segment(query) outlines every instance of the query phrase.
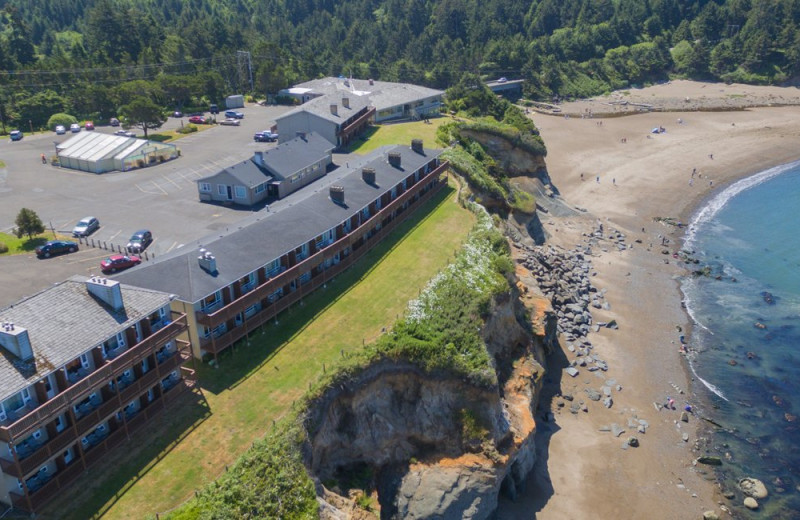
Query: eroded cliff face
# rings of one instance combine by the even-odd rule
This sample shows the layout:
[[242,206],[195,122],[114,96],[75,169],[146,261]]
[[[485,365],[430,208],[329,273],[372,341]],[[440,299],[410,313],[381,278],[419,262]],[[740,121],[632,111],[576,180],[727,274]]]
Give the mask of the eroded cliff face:
[[496,299],[483,331],[485,342],[494,359],[499,385],[491,388],[480,387],[446,373],[428,373],[411,364],[385,361],[372,365],[347,384],[330,390],[311,406],[306,424],[309,434],[307,465],[317,482],[322,518],[365,518],[365,511],[354,506],[352,487],[370,488],[377,497],[381,518],[488,518],[496,508],[498,495],[503,491],[513,497],[536,461],[533,437],[535,431],[534,413],[544,372],[543,364],[549,329],[553,326],[550,313],[533,314],[539,322],[530,327],[517,294],[506,294]]
[[509,177],[525,176],[538,178],[545,184],[550,184],[550,180],[547,174],[544,156],[533,154],[522,148],[517,147],[509,140],[495,135],[468,129],[463,129],[461,134],[480,143],[495,160],[500,168],[504,170]]

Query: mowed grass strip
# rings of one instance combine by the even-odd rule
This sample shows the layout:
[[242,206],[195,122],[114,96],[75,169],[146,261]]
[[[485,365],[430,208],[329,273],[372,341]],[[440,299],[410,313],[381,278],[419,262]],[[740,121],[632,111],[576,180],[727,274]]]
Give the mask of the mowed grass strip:
[[475,216],[455,203],[455,190],[449,187],[428,203],[352,268],[278,318],[278,324],[271,323],[252,335],[249,346],[242,344],[230,355],[222,355],[219,370],[204,365],[199,368],[199,378],[211,412],[200,399],[188,398],[177,403],[143,432],[133,435],[129,446],[113,451],[104,465],[94,468],[43,513],[48,517],[79,519],[102,517],[106,519],[144,518],[173,508],[192,495],[193,491],[216,477],[272,425],[272,421],[285,415],[313,381],[341,359],[341,354],[353,351],[380,335],[383,327],[389,327],[431,278],[450,261],[474,225]]
[[348,153],[366,154],[382,146],[398,144],[411,145],[412,139],[422,139],[425,147],[431,148],[436,147],[435,139],[437,127],[452,119],[445,117],[432,118],[428,124],[422,121],[373,126],[367,129],[361,138],[356,139],[347,149]]

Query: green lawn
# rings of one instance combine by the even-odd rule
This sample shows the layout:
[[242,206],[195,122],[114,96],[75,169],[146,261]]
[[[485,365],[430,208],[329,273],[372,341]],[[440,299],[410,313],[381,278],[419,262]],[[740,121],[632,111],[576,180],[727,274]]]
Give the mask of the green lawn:
[[431,118],[429,124],[424,123],[423,121],[372,126],[359,138],[347,147],[347,153],[366,154],[382,146],[388,145],[405,144],[410,145],[412,139],[419,138],[423,140],[425,147],[431,148],[436,147],[435,140],[437,127],[451,119],[447,117]]
[[[148,139],[152,141],[163,142],[167,143],[172,142],[196,133],[197,132],[181,133],[176,130],[167,130],[154,133],[152,132],[148,134]],[[193,124],[193,126],[197,127],[199,132],[212,128],[216,125],[197,124]]]
[[[30,253],[38,246],[43,244],[50,240],[56,239],[52,232],[46,232],[29,239],[26,235],[19,239],[14,235],[4,233],[0,233],[0,243],[5,244],[8,248],[8,252],[4,253],[0,253],[5,255]],[[69,239],[67,236],[55,236],[58,238],[65,239]]]
[[217,370],[204,365],[199,368],[199,376],[209,407],[200,399],[188,399],[169,410],[167,420],[133,436],[129,446],[140,446],[135,450],[123,448],[110,454],[110,464],[94,469],[43,513],[55,517],[83,519],[104,515],[104,519],[141,518],[176,507],[205,483],[215,478],[278,418],[282,417],[326,367],[332,367],[344,352],[351,352],[380,335],[382,327],[389,327],[432,276],[449,262],[475,222],[474,216],[455,202],[455,190],[451,188],[443,191],[354,266],[331,283],[279,317],[279,324],[269,324],[252,336],[249,345],[242,344],[230,355],[223,355]]

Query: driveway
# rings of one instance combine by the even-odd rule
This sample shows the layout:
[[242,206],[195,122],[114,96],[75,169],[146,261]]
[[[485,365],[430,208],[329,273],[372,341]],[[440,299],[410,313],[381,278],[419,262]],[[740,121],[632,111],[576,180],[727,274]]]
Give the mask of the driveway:
[[[82,216],[96,216],[102,225],[90,238],[108,248],[124,246],[134,231],[144,228],[152,231],[156,241],[147,249],[149,256],[158,256],[180,246],[225,229],[253,211],[198,202],[195,180],[253,156],[254,151],[275,147],[273,143],[254,143],[253,132],[270,128],[275,118],[290,108],[252,105],[240,110],[246,115],[239,127],[219,126],[178,139],[175,143],[181,150],[181,158],[155,166],[132,171],[96,174],[43,165],[40,158],[42,153],[49,157],[55,153],[55,143],[65,142],[72,134],[58,136],[53,133],[26,136],[20,141],[0,140],[0,158],[7,166],[0,170],[0,231],[8,232],[13,226],[17,214],[22,207],[33,209],[47,226],[67,235]],[[80,253],[38,262],[34,255],[0,257],[0,308],[75,274],[99,273],[96,267],[108,251],[83,247]],[[187,117],[181,119],[169,118],[162,128],[169,131],[189,122]],[[96,132],[113,133],[117,128],[99,127]]]

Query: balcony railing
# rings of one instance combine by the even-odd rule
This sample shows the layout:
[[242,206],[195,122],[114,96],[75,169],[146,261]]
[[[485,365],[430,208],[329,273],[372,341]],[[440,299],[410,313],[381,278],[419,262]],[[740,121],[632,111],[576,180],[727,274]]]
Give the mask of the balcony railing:
[[[86,468],[101,460],[106,453],[126,439],[126,432],[123,426],[111,432],[96,436],[91,442],[92,448],[84,448],[85,454],[83,461],[76,459],[63,470],[58,472],[50,479],[34,491],[29,491],[29,499],[17,493],[10,492],[12,503],[15,507],[31,512],[35,511],[57,495],[59,491],[71,483],[83,473],[85,463]],[[194,371],[184,367],[182,371],[185,378],[169,390],[165,391],[161,397],[151,402],[131,418],[127,420],[127,433],[130,434],[139,429],[155,416],[180,397],[187,390],[195,388]],[[18,476],[15,472],[6,472],[19,478],[30,473],[29,471]],[[55,437],[50,444],[60,437]],[[33,470],[40,466],[44,461],[38,466],[34,466]]]
[[[381,221],[422,190],[423,185],[422,180],[414,187],[419,186],[419,190],[409,189],[349,235],[284,272],[278,277],[267,282],[251,293],[232,302],[212,315],[197,314],[197,322],[207,326],[221,323],[232,318],[240,312],[271,294],[279,287],[288,284],[292,279],[324,262],[348,245],[352,245],[369,232]],[[310,282],[300,286],[296,290],[265,306],[257,313],[244,321],[243,325],[235,327],[219,336],[199,339],[201,348],[212,354],[217,354],[222,351],[296,302],[305,297],[349,267],[369,251],[371,247],[361,247],[312,278]],[[408,215],[398,215],[395,219],[383,226],[370,237],[371,242],[378,242],[406,219]],[[440,183],[421,196],[420,203],[429,198],[446,184]],[[430,173],[424,180],[440,174],[448,165],[444,163]]]
[[5,427],[0,427],[0,440],[10,442],[14,439],[22,437],[33,429],[37,429],[76,401],[80,401],[86,394],[101,387],[133,365],[151,354],[154,348],[173,339],[187,329],[186,314],[173,313],[177,315],[175,320],[130,348],[114,359],[110,360],[76,384],[66,389],[12,424]]

